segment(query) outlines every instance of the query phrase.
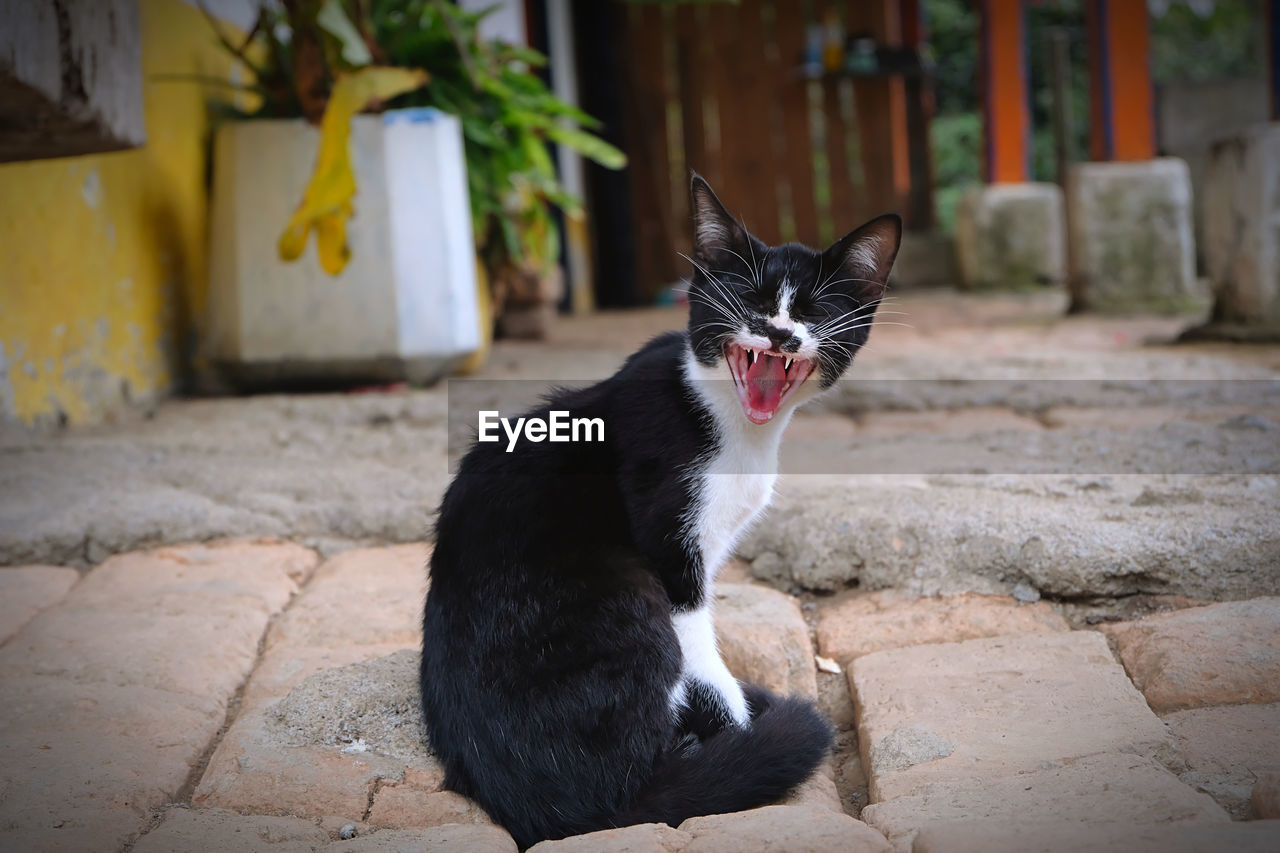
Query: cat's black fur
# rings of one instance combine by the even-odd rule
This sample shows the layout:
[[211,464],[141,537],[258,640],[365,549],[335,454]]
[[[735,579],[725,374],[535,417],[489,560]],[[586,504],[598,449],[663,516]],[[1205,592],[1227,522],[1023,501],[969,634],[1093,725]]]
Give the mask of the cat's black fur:
[[[447,787],[475,800],[525,848],[541,840],[640,822],[679,823],[689,817],[757,807],[782,798],[810,775],[830,749],[831,729],[810,702],[744,685],[751,721],[745,727],[728,718],[716,689],[690,682],[683,710],[673,714],[670,696],[682,672],[682,653],[672,616],[707,603],[709,581],[700,555],[683,533],[698,490],[696,471],[724,442],[714,409],[690,389],[685,362],[692,345],[701,364],[714,366],[721,344],[705,305],[693,303],[690,332],[668,333],[643,346],[612,378],[582,390],[563,392],[533,413],[545,417],[551,408],[605,421],[604,443],[521,443],[509,454],[504,443],[478,443],[465,456],[440,508],[424,618],[422,696],[431,745],[445,767]],[[833,313],[878,300],[893,254],[875,274],[850,268],[844,240],[822,255],[798,245],[769,249],[747,237],[698,178],[694,193],[701,228],[691,298],[711,286],[704,271],[737,269],[732,245],[764,258],[759,267],[739,271],[742,281],[763,279],[764,289],[740,287],[740,304],[757,299],[764,310],[781,276],[818,283],[819,263],[846,265],[844,278],[858,278],[826,303]],[[867,335],[861,327],[843,336],[811,381],[830,384]]]

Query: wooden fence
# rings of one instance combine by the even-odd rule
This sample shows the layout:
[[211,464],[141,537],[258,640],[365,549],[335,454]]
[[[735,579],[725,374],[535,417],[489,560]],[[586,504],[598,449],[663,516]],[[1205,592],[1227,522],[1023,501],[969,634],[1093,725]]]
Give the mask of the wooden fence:
[[859,77],[831,73],[810,80],[801,70],[808,26],[835,20],[845,33],[870,35],[883,45],[902,45],[903,21],[897,0],[742,0],[737,4],[627,4],[618,42],[624,52],[624,106],[636,245],[637,284],[646,298],[686,273],[678,253],[690,251],[687,183],[691,169],[701,173],[750,231],[770,244],[794,240],[822,246],[871,217],[890,210],[905,214],[910,226],[928,226],[928,172],[920,139],[909,141],[907,132],[924,133],[920,111],[907,115],[908,103],[921,104],[920,81],[893,75]]

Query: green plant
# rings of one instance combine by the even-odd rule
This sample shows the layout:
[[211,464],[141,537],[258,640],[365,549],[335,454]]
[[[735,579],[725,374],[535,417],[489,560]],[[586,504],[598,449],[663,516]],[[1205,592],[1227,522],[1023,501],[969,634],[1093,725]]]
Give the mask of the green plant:
[[534,50],[481,39],[477,28],[488,10],[469,14],[442,0],[374,0],[371,16],[375,40],[384,47],[391,64],[429,69],[433,79],[424,87],[397,100],[396,105],[433,106],[462,119],[474,229],[485,264],[495,276],[507,265],[537,270],[556,261],[560,244],[550,212],[553,204],[572,217],[580,214],[580,202],[559,185],[547,141],[564,144],[608,168],[621,168],[626,162],[624,154],[583,129],[596,129],[598,121],[554,96],[533,69],[545,67],[546,57]]
[[[555,97],[536,73],[547,61],[538,51],[481,39],[478,24],[491,10],[469,13],[444,0],[281,0],[279,7],[264,6],[248,37],[238,45],[219,32],[224,45],[248,65],[256,80],[245,87],[258,97],[250,110],[232,110],[238,117],[301,117],[320,123],[343,79],[397,80],[396,89],[374,85],[342,87],[369,94],[353,110],[408,106],[432,106],[459,117],[462,126],[476,246],[493,281],[512,267],[541,275],[557,260],[559,241],[552,214],[553,205],[572,217],[580,214],[580,202],[560,186],[548,148],[550,142],[566,145],[609,169],[625,166],[625,155],[586,130],[598,127],[594,118]],[[307,195],[281,241],[282,256],[305,243],[306,228],[314,225],[322,241],[334,238],[335,221],[350,214],[349,198],[333,191],[335,184],[356,191],[348,170],[332,169],[326,179],[319,167]],[[346,150],[346,121],[326,121],[319,161],[345,165],[338,154]],[[321,257],[330,273],[340,269],[346,257],[322,246]],[[427,73],[411,82],[386,72],[418,68]]]

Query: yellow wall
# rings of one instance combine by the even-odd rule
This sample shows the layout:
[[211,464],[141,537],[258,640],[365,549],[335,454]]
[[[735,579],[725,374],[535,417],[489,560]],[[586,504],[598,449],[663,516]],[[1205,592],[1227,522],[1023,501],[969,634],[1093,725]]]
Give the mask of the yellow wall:
[[32,425],[97,422],[127,400],[146,400],[172,388],[191,359],[193,318],[201,317],[206,297],[206,153],[208,89],[194,83],[155,80],[153,74],[231,75],[231,63],[214,40],[208,23],[197,10],[177,0],[141,0],[146,146],[126,152],[0,165],[0,421],[16,419]]

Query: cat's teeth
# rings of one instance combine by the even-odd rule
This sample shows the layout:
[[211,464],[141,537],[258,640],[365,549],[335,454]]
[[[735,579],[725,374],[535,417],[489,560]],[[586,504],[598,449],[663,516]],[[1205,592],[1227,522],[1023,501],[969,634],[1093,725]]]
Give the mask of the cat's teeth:
[[749,348],[746,351],[748,365],[749,367],[753,365],[756,357],[755,351]]
[[784,372],[789,371],[794,360],[793,358],[786,358],[784,365]]

